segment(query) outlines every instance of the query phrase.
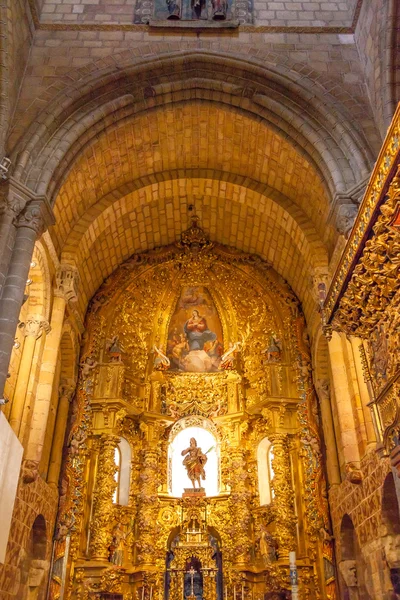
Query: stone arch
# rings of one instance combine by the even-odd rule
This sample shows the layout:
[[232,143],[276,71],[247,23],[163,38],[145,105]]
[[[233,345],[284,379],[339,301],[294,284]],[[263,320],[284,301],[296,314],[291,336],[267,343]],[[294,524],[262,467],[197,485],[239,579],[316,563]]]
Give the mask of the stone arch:
[[340,574],[344,600],[369,600],[370,597],[366,589],[364,580],[366,573],[366,566],[359,543],[356,531],[351,517],[346,513],[342,518],[340,530],[340,555],[339,570]]
[[[258,116],[291,140],[292,144],[307,154],[310,161],[320,166],[321,172],[328,174],[326,181],[332,192],[345,190],[368,172],[372,158],[364,139],[357,133],[345,108],[338,106],[321,87],[310,80],[308,91],[297,74],[285,66],[281,73],[276,66],[254,59],[250,64],[248,57],[220,55],[209,52],[188,52],[183,56],[181,52],[158,58],[156,67],[149,58],[132,65],[132,54],[124,54],[125,65],[119,63],[117,75],[114,66],[91,75],[72,85],[70,90],[63,89],[32,125],[31,129],[13,151],[13,159],[16,163],[14,175],[38,193],[47,193],[53,197],[75,157],[66,158],[72,147],[80,151],[92,136],[115,122],[141,110],[148,110],[156,105],[202,97],[210,100],[214,97],[220,104],[224,102]],[[143,90],[158,81],[163,78],[155,97],[147,98]],[[221,80],[218,85],[208,83],[218,75]],[[200,78],[192,74],[205,71],[206,77]],[[132,82],[140,87],[132,91]],[[256,93],[249,92],[256,83]],[[294,92],[296,97],[296,104],[292,100]],[[345,154],[340,147],[346,147]]]

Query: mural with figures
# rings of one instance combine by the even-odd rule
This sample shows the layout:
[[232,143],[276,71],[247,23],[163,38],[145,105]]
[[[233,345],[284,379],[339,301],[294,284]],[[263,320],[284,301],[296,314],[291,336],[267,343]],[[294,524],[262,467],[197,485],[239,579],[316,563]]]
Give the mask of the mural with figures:
[[189,372],[213,372],[218,370],[223,352],[223,340],[221,323],[214,303],[210,293],[204,286],[183,287],[169,325],[167,348],[167,355],[171,362],[170,370]]

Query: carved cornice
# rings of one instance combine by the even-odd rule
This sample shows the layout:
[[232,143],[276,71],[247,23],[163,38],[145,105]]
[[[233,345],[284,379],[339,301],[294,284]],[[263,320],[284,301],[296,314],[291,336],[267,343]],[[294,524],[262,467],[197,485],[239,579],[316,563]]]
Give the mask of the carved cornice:
[[[324,304],[324,311],[327,324],[331,323],[339,304],[348,291],[350,279],[356,283],[358,264],[363,260],[366,248],[370,250],[373,239],[378,233],[374,225],[385,219],[384,209],[385,199],[390,184],[396,172],[400,157],[400,104],[395,114],[369,182],[354,225],[334,276]],[[360,298],[360,308],[366,306]],[[353,326],[349,325],[352,330],[357,329],[354,321]],[[370,286],[374,281],[369,281]]]

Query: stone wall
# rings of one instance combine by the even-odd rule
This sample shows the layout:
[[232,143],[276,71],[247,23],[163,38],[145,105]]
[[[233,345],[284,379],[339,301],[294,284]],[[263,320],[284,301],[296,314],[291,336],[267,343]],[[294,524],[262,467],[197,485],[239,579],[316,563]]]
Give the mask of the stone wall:
[[[6,561],[4,565],[0,565],[0,600],[23,599],[28,590],[29,576],[33,576],[33,572],[29,573],[34,557],[30,556],[31,537],[33,524],[38,515],[43,515],[45,521],[47,542],[46,557],[41,566],[48,571],[50,565],[52,546],[53,533],[58,501],[58,492],[50,487],[39,477],[35,482],[27,484],[20,479],[14,509],[10,535],[7,548]],[[44,600],[45,577],[37,600]]]
[[351,519],[354,526],[364,571],[358,575],[362,579],[370,599],[374,600],[386,598],[385,593],[390,590],[390,577],[389,570],[384,558],[383,548],[381,539],[382,511],[382,497],[384,482],[391,469],[389,460],[380,458],[376,452],[370,452],[362,459],[361,468],[363,475],[363,480],[359,486],[344,480],[340,485],[331,487],[329,494],[332,522],[336,548],[336,556],[338,565],[344,557],[345,550],[341,542],[341,528],[343,517],[347,514]]

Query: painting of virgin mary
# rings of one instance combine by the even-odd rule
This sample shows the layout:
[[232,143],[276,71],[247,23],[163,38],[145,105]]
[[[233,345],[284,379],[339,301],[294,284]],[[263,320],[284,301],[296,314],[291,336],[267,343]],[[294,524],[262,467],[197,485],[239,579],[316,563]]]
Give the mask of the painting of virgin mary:
[[222,335],[222,329],[218,314],[209,292],[205,287],[197,286],[183,289],[170,322],[167,349],[167,355],[171,362],[171,370],[176,370],[190,372],[210,372],[217,371],[223,354]]

